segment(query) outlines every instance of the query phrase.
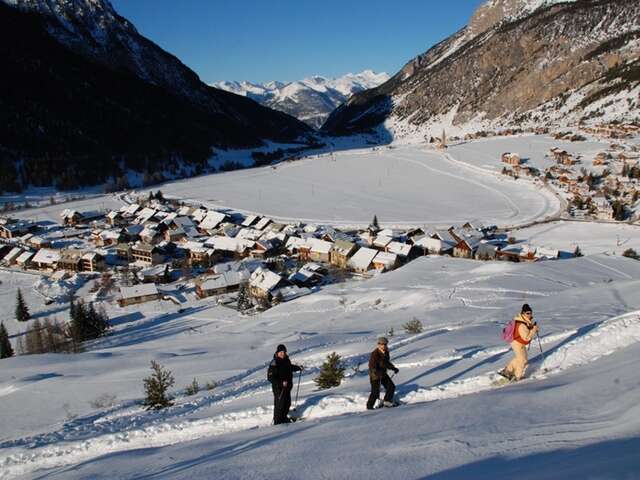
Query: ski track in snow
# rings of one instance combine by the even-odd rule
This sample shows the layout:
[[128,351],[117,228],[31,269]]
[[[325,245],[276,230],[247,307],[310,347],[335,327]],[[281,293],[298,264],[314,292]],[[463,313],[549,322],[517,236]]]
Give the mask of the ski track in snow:
[[[24,445],[30,450],[11,453],[0,457],[0,478],[7,478],[41,469],[69,465],[109,453],[142,448],[156,447],[255,428],[270,426],[272,417],[272,407],[258,407],[247,410],[225,413],[202,419],[156,423],[138,429],[135,416],[111,427],[128,425],[129,430],[105,433],[100,427],[101,423],[91,423],[81,436],[94,435],[90,438],[72,439],[78,432],[71,431],[67,437],[56,435],[54,444],[47,445],[47,439],[52,440],[51,434],[30,438]],[[640,341],[640,311],[601,321],[592,325],[581,335],[579,330],[566,331],[541,338],[544,345],[575,337],[551,351],[540,366],[530,376],[526,382],[542,379],[562,372],[567,369],[584,365]],[[505,387],[494,382],[500,378],[496,373],[490,372],[466,378],[457,379],[426,388],[419,388],[400,396],[401,403],[412,404],[443,400]],[[361,393],[335,394],[320,391],[303,398],[297,408],[304,420],[314,420],[350,413],[362,412],[367,395]],[[459,349],[447,355],[397,365],[409,368],[458,360],[465,356]],[[506,345],[473,351],[469,358],[485,358],[508,352]],[[244,387],[246,395],[255,395],[266,388],[265,381],[252,381],[248,384],[237,386],[241,391]],[[395,342],[391,346],[396,348],[419,340],[439,330],[433,330]],[[265,367],[261,365],[229,379],[238,382]],[[351,364],[366,357],[367,353],[346,357]],[[220,396],[227,403],[237,398],[226,392]],[[5,442],[0,448],[11,448],[17,442]],[[11,387],[5,387],[0,394],[8,394]]]

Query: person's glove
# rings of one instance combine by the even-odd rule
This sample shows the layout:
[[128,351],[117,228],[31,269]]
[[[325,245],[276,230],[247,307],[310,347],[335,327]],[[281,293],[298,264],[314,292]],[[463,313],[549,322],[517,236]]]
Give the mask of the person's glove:
[[283,385],[285,388],[288,384],[287,381],[283,381]]
[[399,369],[397,368],[396,369],[395,367],[394,372],[396,375],[399,371]]

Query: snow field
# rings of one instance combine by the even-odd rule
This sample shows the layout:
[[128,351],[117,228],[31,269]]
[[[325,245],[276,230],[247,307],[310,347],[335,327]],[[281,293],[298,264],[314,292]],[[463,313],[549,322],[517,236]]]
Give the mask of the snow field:
[[[396,378],[398,398],[409,406],[484,395],[494,391],[495,371],[508,360],[508,347],[498,340],[499,329],[523,300],[532,303],[543,330],[547,374],[536,369],[542,360],[532,345],[532,380],[499,391],[512,391],[577,370],[566,365],[585,366],[602,357],[603,352],[618,353],[638,341],[636,313],[619,316],[621,301],[627,310],[640,310],[636,293],[640,278],[640,262],[618,257],[603,256],[527,265],[482,263],[437,257],[421,259],[398,271],[358,283],[330,287],[313,296],[279,306],[253,318],[236,318],[213,307],[195,313],[188,321],[201,335],[170,328],[185,321],[179,317],[162,322],[161,317],[171,313],[154,311],[153,305],[142,305],[141,314],[149,320],[141,322],[139,336],[131,345],[121,344],[131,332],[131,322],[122,324],[100,349],[75,356],[50,355],[12,359],[6,366],[14,380],[0,373],[1,402],[6,409],[16,402],[39,402],[34,386],[49,398],[69,396],[72,382],[79,388],[74,395],[92,398],[97,394],[86,388],[81,371],[73,365],[79,359],[95,386],[108,387],[119,392],[117,406],[82,412],[76,419],[54,422],[42,415],[56,415],[46,403],[33,422],[31,435],[11,417],[6,417],[9,434],[0,445],[0,464],[3,478],[29,476],[41,469],[56,469],[82,462],[90,463],[120,451],[121,456],[141,448],[172,448],[185,442],[201,441],[249,431],[259,432],[270,425],[272,397],[265,375],[266,365],[277,343],[286,342],[293,362],[308,366],[302,378],[298,411],[310,426],[337,418],[351,418],[349,413],[361,417],[368,392],[366,362],[377,336],[393,325],[398,334],[391,339],[392,359],[402,371]],[[179,377],[177,388],[217,363],[219,387],[192,397],[177,396],[175,406],[161,412],[145,412],[136,404],[141,394],[140,379],[148,374],[148,359],[156,357]],[[312,380],[326,355],[334,350],[344,357],[348,376],[339,388],[316,392]],[[400,325],[412,317],[422,318],[427,328],[419,335],[406,335]],[[53,375],[29,381],[45,364]],[[171,331],[166,337],[153,335],[158,327]],[[631,333],[611,334],[627,328]],[[352,369],[361,364],[359,373]],[[602,348],[592,346],[597,340]]]

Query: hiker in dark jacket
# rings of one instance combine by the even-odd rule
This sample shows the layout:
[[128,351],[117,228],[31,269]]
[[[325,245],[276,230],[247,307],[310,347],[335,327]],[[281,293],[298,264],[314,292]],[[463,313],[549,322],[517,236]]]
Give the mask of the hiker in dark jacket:
[[388,347],[387,349],[388,341],[386,337],[379,337],[377,344],[377,348],[371,353],[369,361],[369,374],[371,386],[371,393],[367,402],[366,408],[370,410],[374,408],[380,394],[380,385],[384,386],[385,392],[383,405],[386,407],[391,407],[395,405],[393,401],[395,386],[391,379],[387,374],[387,370],[393,370],[396,374],[399,370],[391,363]]
[[293,372],[301,371],[304,367],[297,365],[293,365],[288,357],[285,345],[279,344],[277,349],[269,366],[268,373],[268,378],[272,385],[272,389],[274,396],[274,424],[289,423],[292,422],[288,416],[291,401],[291,391],[293,387]]

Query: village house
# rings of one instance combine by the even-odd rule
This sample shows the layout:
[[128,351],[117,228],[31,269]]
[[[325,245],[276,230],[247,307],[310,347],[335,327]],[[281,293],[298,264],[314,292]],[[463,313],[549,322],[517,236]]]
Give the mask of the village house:
[[504,163],[511,165],[518,166],[521,164],[521,160],[519,154],[510,152],[506,152],[501,155],[501,161]]
[[422,255],[432,254],[441,255],[448,254],[452,254],[454,248],[456,244],[453,239],[449,240],[444,240],[440,238],[425,236],[414,241],[414,247],[422,249]]
[[396,241],[392,241],[387,245],[386,250],[387,252],[392,253],[396,255],[399,263],[405,263],[419,255],[417,251],[419,249],[414,249],[413,245]]
[[393,270],[397,264],[397,256],[396,254],[380,251],[374,258],[372,262],[373,266],[376,270],[385,271]]
[[241,285],[249,280],[249,273],[245,270],[241,270],[239,271],[229,271],[217,275],[201,278],[196,281],[196,295],[201,299],[214,295],[218,295],[239,290]]
[[260,267],[252,273],[249,279],[249,290],[251,295],[257,298],[271,298],[271,291],[283,284],[283,279],[277,274],[267,269]]
[[254,241],[238,238],[231,238],[223,236],[213,236],[205,241],[205,246],[214,249],[216,253],[218,253],[224,256],[244,257],[248,256],[255,245]]
[[36,254],[31,261],[32,268],[43,270],[49,270],[53,271],[57,268],[57,264],[60,258],[60,251],[46,248],[41,248]]
[[[308,260],[329,263],[330,261],[330,254],[333,244],[334,243],[314,238],[309,238],[304,248],[300,250],[300,257]],[[308,247],[308,253],[305,251]]]
[[215,211],[208,211],[206,215],[199,224],[198,228],[202,233],[211,235],[215,232],[218,227],[225,219],[228,215]]
[[263,217],[256,223],[254,228],[258,230],[262,230],[266,228],[272,221],[270,218],[264,217]]
[[82,260],[83,252],[79,250],[60,250],[60,257],[57,265],[58,269],[61,269],[73,272],[78,272],[82,271]]
[[6,254],[3,259],[3,263],[8,266],[13,265],[15,264],[17,259],[24,251],[22,248],[18,247],[14,247],[13,249],[9,251],[10,252]]
[[365,247],[360,247],[355,253],[347,262],[348,267],[357,272],[363,273],[370,269],[372,265],[373,260],[378,253],[378,250],[373,249]]
[[112,226],[122,226],[126,224],[127,223],[127,219],[125,219],[122,212],[120,211],[110,211],[106,216],[106,221]]
[[472,237],[472,238],[460,240],[456,245],[453,250],[453,256],[460,258],[473,258],[476,250],[480,244],[478,240]]
[[25,250],[16,258],[15,262],[19,267],[24,268],[26,269],[30,264],[31,259],[32,259],[35,254],[35,252],[30,250]]
[[96,252],[87,252],[82,255],[81,260],[81,271],[86,272],[97,272],[105,270],[105,261],[104,256]]
[[259,217],[255,215],[247,215],[241,224],[241,226],[246,227],[250,227],[256,223],[259,219]]
[[497,246],[489,243],[480,243],[477,248],[473,257],[477,260],[497,260],[498,249],[499,250]]
[[331,264],[341,268],[346,268],[348,260],[355,252],[357,248],[356,244],[352,242],[343,240],[336,240],[332,247],[330,251],[330,262]]
[[31,223],[26,221],[18,220],[7,218],[2,218],[3,222],[0,223],[0,237],[7,239],[12,239],[20,237],[36,229],[35,225]]
[[168,264],[161,264],[143,269],[136,273],[136,275],[141,282],[146,283],[165,283],[169,281],[171,277]]
[[29,239],[27,243],[31,246],[37,249],[43,248],[47,248],[51,247],[51,240],[47,238],[44,238],[40,236],[34,235]]
[[386,251],[387,245],[393,241],[392,237],[384,235],[379,234],[374,238],[373,243],[373,247],[374,247],[382,251]]
[[159,299],[161,296],[157,289],[156,285],[151,283],[152,284],[141,284],[129,287],[120,287],[120,298],[118,301],[120,307],[152,301]]
[[131,260],[135,262],[139,262],[143,264],[152,265],[156,265],[164,262],[164,256],[161,251],[157,246],[139,242],[135,244],[131,247]]

